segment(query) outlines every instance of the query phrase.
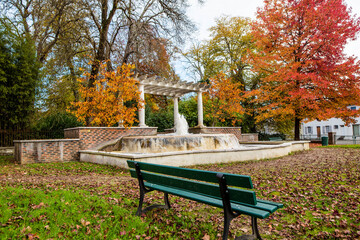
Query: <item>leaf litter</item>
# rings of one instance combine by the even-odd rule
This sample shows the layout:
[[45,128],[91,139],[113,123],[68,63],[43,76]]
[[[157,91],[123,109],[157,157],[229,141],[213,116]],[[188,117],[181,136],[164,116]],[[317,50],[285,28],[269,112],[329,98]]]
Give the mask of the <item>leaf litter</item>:
[[[360,150],[354,149],[336,149],[314,148],[308,151],[304,151],[276,159],[238,163],[192,166],[199,169],[248,175],[252,178],[257,197],[283,203],[284,207],[273,214],[267,219],[259,221],[260,232],[264,239],[360,239]],[[21,186],[27,189],[40,189],[44,191],[64,190],[79,191],[85,191],[92,195],[104,199],[111,205],[120,205],[135,212],[139,195],[137,181],[129,176],[128,171],[118,168],[103,166],[95,166],[85,163],[60,163],[58,164],[43,164],[23,165],[8,164],[0,172],[0,189],[9,186]],[[175,239],[183,239],[194,235],[193,239],[220,239],[223,225],[223,218],[221,210],[199,203],[171,196],[172,209],[165,211],[161,209],[152,211],[141,217],[141,221],[145,222],[148,227],[143,233],[137,233],[135,229],[131,230],[124,227],[118,231],[118,238],[126,239],[130,235],[140,239],[162,239],[171,237]],[[241,216],[232,220],[230,238],[243,234],[249,234],[251,230],[249,217]],[[87,219],[83,219],[73,228],[74,232],[84,229],[89,235],[99,231],[101,227]],[[0,223],[0,227],[5,228],[22,221],[23,216],[10,217],[7,223]],[[155,192],[150,194],[146,202],[156,201],[161,202],[163,195]],[[28,207],[34,210],[46,209],[47,205],[42,202],[36,204],[32,203]],[[37,239],[38,235],[29,231],[25,225],[22,229],[27,238]],[[107,216],[101,216],[99,222],[107,217],[114,218],[123,218],[127,216],[115,216],[111,214]],[[50,231],[49,225],[45,224],[43,228]],[[16,208],[17,206],[9,204],[8,208]],[[60,231],[58,237],[65,236]]]

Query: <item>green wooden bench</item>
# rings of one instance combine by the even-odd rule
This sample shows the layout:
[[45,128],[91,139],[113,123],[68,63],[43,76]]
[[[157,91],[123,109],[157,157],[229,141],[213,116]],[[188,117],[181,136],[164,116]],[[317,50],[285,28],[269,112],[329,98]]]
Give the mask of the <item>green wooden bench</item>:
[[282,141],[284,140],[280,137],[269,137],[269,141]]
[[[139,205],[136,214],[138,216],[154,208],[161,208],[170,209],[168,194],[171,194],[224,209],[224,226],[223,239],[227,239],[231,220],[242,214],[251,216],[252,227],[253,235],[245,237],[255,239],[261,239],[258,229],[257,222],[258,218],[263,219],[269,217],[270,214],[283,207],[282,204],[264,200],[257,199],[254,191],[248,190],[254,188],[250,176],[199,170],[139,162],[127,161],[130,170],[131,176],[138,179],[140,190],[140,194]],[[160,191],[164,193],[164,197],[165,205],[152,205],[144,209],[142,208],[145,194],[154,190]]]

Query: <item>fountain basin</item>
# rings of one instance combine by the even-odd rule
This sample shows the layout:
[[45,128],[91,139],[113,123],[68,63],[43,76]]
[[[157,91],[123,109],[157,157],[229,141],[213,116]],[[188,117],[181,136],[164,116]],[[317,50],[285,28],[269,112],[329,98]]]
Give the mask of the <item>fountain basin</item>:
[[168,135],[144,136],[131,136],[122,138],[119,151],[114,152],[129,153],[157,153],[170,152],[185,151],[208,150],[217,150],[238,149],[242,149],[235,135],[231,134],[205,134],[207,135],[199,134],[175,135],[166,134]]
[[173,166],[187,166],[205,164],[226,163],[243,161],[267,159],[285,156],[292,152],[305,150],[309,150],[309,141],[297,141],[293,142],[287,142],[279,144],[275,144],[267,142],[258,142],[258,144],[242,144],[242,149],[208,150],[180,151],[156,153],[135,153],[111,152],[88,150],[84,150],[80,151],[80,161],[89,162],[100,164],[113,165],[123,168],[127,168],[127,164],[126,161],[129,160],[159,164]]

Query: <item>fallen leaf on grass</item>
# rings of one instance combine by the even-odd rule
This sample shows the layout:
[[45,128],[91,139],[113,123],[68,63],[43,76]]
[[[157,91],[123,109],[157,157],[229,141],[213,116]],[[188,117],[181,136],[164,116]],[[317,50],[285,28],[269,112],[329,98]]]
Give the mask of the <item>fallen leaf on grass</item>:
[[25,227],[21,230],[21,234],[22,232],[23,234],[27,232],[31,232],[32,230],[33,229],[29,226],[28,225],[25,229]]
[[90,222],[83,219],[81,219],[81,223],[83,226],[87,226],[91,224]]
[[45,206],[45,205],[42,201],[39,205],[35,205],[30,208],[34,209],[39,209]]
[[202,239],[205,240],[210,240],[210,236],[207,234],[205,234]]
[[29,233],[29,234],[26,235],[29,240],[38,239],[39,239],[39,237],[36,233],[34,234]]

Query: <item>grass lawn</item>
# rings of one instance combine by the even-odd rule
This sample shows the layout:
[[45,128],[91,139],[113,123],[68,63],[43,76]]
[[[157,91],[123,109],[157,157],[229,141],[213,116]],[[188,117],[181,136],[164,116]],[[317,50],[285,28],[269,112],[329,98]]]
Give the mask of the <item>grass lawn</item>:
[[[153,239],[221,239],[223,219],[221,210],[202,204],[171,196],[172,210],[154,210],[140,217],[135,217],[139,194],[136,180],[131,178],[126,170],[114,167],[75,162],[20,165],[15,164],[12,157],[0,156],[0,239]],[[271,215],[268,219],[259,220],[259,226],[263,239],[360,239],[360,149],[352,148],[315,148],[308,151],[300,152],[281,158],[269,160],[227,164],[194,166],[201,169],[251,175],[258,198],[284,203],[284,208]],[[251,232],[249,217],[242,216],[232,221],[230,238]],[[146,200],[161,202],[162,194],[152,193]]]

